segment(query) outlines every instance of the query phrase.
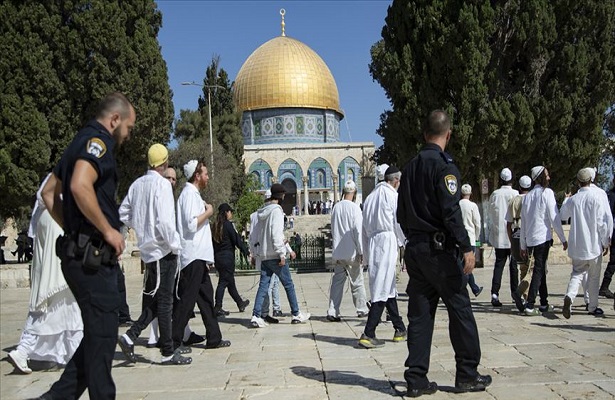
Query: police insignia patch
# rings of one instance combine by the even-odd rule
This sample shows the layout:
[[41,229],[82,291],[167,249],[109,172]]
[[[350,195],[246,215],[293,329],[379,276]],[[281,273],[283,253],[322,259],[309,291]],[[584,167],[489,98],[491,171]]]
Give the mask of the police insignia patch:
[[453,195],[456,194],[458,185],[456,176],[452,175],[448,175],[444,177],[444,178],[447,189],[449,193]]
[[101,139],[97,138],[93,138],[88,141],[86,150],[88,154],[90,154],[98,158],[100,158],[105,154],[107,149],[105,144]]

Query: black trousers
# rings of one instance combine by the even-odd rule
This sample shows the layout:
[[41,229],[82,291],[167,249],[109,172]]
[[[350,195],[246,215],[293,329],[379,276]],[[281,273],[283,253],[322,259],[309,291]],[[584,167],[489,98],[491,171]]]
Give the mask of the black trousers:
[[368,315],[366,326],[364,331],[365,335],[371,338],[376,338],[375,334],[376,328],[380,322],[384,309],[386,308],[389,314],[392,323],[395,329],[399,331],[406,331],[406,328],[400,315],[396,298],[388,298],[387,301],[372,302]]
[[228,289],[229,294],[238,306],[240,305],[243,300],[238,291],[236,285],[234,273],[235,273],[235,267],[234,252],[224,252],[215,256],[215,263],[219,278],[217,287],[215,293],[215,308],[220,309],[222,308],[225,289]]
[[495,248],[495,262],[491,289],[491,293],[499,296],[504,267],[506,263],[507,259],[509,259],[510,282],[511,294],[517,291],[519,280],[519,274],[516,260],[511,253],[511,249],[499,249]]
[[608,263],[604,273],[603,279],[599,290],[604,290],[609,289],[609,286],[612,280],[612,278],[615,272],[615,253],[614,255],[615,247],[614,243],[610,248],[610,254]]
[[116,389],[111,373],[111,369],[117,341],[118,323],[118,312],[120,305],[120,298],[117,285],[118,281],[119,265],[101,267],[96,271],[84,268],[80,260],[69,258],[62,258],[62,265],[63,274],[80,308],[84,327],[83,338],[75,353],[67,365],[59,380],[52,385],[50,393],[54,399],[76,399],[80,397],[87,387],[90,399],[115,399]]
[[159,326],[161,350],[161,354],[166,357],[171,356],[174,350],[172,338],[172,321],[173,299],[173,292],[177,267],[177,255],[170,253],[158,261],[160,265],[160,280],[158,289],[153,296],[145,293],[151,292],[156,288],[157,278],[157,262],[146,263],[145,288],[145,292],[142,297],[142,312],[139,318],[130,328],[126,333],[129,338],[134,342],[145,328],[150,324],[153,319],[157,317]]
[[174,319],[173,330],[173,340],[174,344],[181,344],[185,327],[194,309],[195,301],[199,309],[206,331],[206,344],[215,346],[221,342],[222,336],[214,310],[214,294],[212,282],[206,264],[205,260],[195,260],[181,270],[178,290],[179,300],[176,299],[176,303],[174,309],[174,318],[177,314],[178,319]]
[[125,282],[125,277],[124,273],[120,268],[118,272],[118,288],[121,304],[120,302],[119,317],[119,322],[122,323],[131,320],[129,307],[127,303],[126,287]]
[[528,254],[533,255],[534,259],[534,265],[528,293],[526,308],[534,308],[536,297],[540,292],[540,303],[544,306],[548,305],[547,271],[547,262],[550,246],[551,248],[553,240],[551,240],[539,245],[527,248]]
[[427,375],[429,369],[430,355],[436,310],[440,297],[447,308],[449,319],[449,335],[455,353],[456,367],[456,382],[466,382],[475,379],[478,374],[477,367],[481,358],[481,353],[478,332],[466,286],[468,278],[462,271],[462,261],[455,251],[432,250],[428,242],[410,243],[406,246],[405,259],[409,280],[407,288],[408,300],[408,356],[405,363],[406,369],[404,376],[409,388],[425,388],[429,382]]
[[173,344],[176,349],[181,345],[184,334],[184,330],[189,320],[194,315],[194,309],[199,292],[201,283],[206,266],[205,263],[199,260],[195,260],[180,271],[180,275],[177,290],[177,295],[174,299],[173,312],[173,323],[172,332]]

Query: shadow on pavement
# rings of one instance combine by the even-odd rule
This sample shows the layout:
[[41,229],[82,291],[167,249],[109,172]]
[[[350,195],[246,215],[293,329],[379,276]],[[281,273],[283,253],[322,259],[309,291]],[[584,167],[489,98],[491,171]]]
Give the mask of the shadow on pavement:
[[301,333],[292,336],[299,338],[313,340],[330,343],[338,345],[359,348],[358,343],[358,338],[351,338],[335,336],[322,335],[315,333]]
[[611,332],[615,332],[615,328],[605,327],[600,327],[593,325],[577,325],[567,324],[555,325],[539,323],[536,323],[531,325],[543,327],[562,329],[570,329],[591,332],[602,332],[606,333]]
[[350,386],[360,386],[368,389],[374,391],[389,395],[396,395],[401,396],[405,395],[406,389],[405,385],[399,384],[399,388],[397,383],[386,380],[378,380],[371,378],[366,378],[358,375],[352,371],[340,371],[336,370],[328,371],[324,371],[318,370],[312,367],[300,366],[292,366],[291,371],[298,376],[318,381],[322,381],[324,375],[325,384],[334,384]]

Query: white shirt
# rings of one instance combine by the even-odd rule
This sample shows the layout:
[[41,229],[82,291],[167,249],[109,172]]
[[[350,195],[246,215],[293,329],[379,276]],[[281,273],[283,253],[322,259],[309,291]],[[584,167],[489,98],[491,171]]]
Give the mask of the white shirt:
[[596,184],[591,183],[589,188],[597,194],[602,204],[602,207],[606,210],[605,217],[608,228],[610,233],[609,238],[612,234],[613,228],[613,217],[610,206],[607,193],[602,189],[595,185]]
[[570,258],[577,260],[590,260],[596,258],[602,254],[603,247],[608,247],[609,241],[609,237],[612,231],[608,229],[606,218],[607,214],[600,195],[596,190],[589,187],[581,187],[577,193],[570,198],[562,207],[560,214],[561,218],[565,220],[571,218],[568,246],[568,254]]
[[198,189],[192,183],[187,182],[180,195],[177,201],[177,229],[181,238],[181,242],[183,251],[180,256],[180,268],[183,269],[195,260],[202,260],[212,263],[214,262],[214,254],[211,230],[210,224],[208,218],[199,228],[197,217],[205,212],[205,205]]
[[174,201],[171,183],[156,171],[150,169],[146,174],[137,179],[131,186],[119,209],[120,220],[129,227],[135,229],[142,260],[147,263],[155,262],[170,253],[178,254],[181,248],[180,239],[175,226]]
[[522,222],[520,232],[520,246],[522,250],[542,244],[552,239],[552,234],[551,229],[553,228],[562,242],[566,242],[565,235],[561,223],[561,219],[557,207],[553,191],[549,188],[544,188],[540,185],[536,184],[532,190],[526,194],[522,202],[521,220]]
[[331,226],[333,250],[332,257],[334,261],[340,260],[353,261],[359,256],[363,255],[362,244],[362,212],[359,206],[352,201],[344,199],[333,208],[331,216]]
[[476,240],[480,237],[481,225],[481,219],[479,210],[477,204],[473,202],[468,199],[462,199],[459,201],[459,205],[462,212],[462,219],[470,240],[470,244],[475,247]]
[[509,185],[503,185],[491,194],[489,201],[489,240],[491,245],[497,249],[507,249],[511,247],[509,238],[507,233],[505,217],[510,202],[512,198],[516,197],[519,193]]

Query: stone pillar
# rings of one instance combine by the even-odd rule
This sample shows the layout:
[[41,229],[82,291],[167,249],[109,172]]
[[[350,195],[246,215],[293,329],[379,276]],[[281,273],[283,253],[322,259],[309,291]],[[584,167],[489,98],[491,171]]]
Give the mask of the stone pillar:
[[334,174],[332,175],[333,185],[333,201],[335,204],[338,200],[338,179],[339,179],[338,175]]
[[304,215],[309,215],[309,200],[308,181],[308,177],[307,175],[302,177],[303,187],[304,200],[303,205]]

